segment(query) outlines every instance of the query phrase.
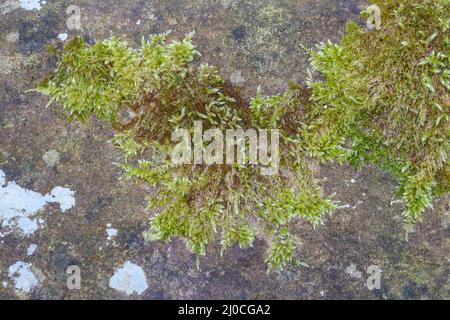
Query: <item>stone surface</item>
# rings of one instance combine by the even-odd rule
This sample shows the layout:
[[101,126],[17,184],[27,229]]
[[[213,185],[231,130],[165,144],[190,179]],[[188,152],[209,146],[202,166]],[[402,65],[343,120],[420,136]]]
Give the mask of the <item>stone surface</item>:
[[[358,171],[346,166],[330,165],[319,168],[328,194],[336,193],[336,198],[344,205],[322,226],[315,229],[303,221],[293,227],[303,240],[298,256],[310,266],[268,274],[264,260],[265,242],[258,239],[252,248],[241,249],[235,246],[220,258],[218,245],[208,247],[208,255],[200,260],[200,271],[196,267],[196,258],[186,250],[184,241],[175,240],[169,244],[144,241],[143,234],[153,213],[146,211],[146,199],[153,191],[143,185],[120,179],[121,171],[115,164],[123,161],[121,153],[109,143],[113,133],[101,122],[92,120],[85,124],[69,122],[58,105],[47,107],[48,99],[28,90],[37,86],[40,79],[55,68],[55,59],[46,53],[47,44],[62,45],[59,34],[68,33],[69,38],[82,32],[90,42],[115,35],[126,38],[132,46],[138,46],[143,36],[171,30],[174,38],[196,30],[195,41],[202,55],[196,63],[209,63],[219,66],[224,77],[230,79],[238,69],[245,82],[241,83],[243,97],[249,99],[260,85],[263,94],[275,94],[284,89],[288,80],[304,81],[307,75],[308,57],[301,45],[309,47],[326,40],[337,41],[349,19],[356,19],[365,1],[353,0],[227,0],[215,1],[137,0],[75,1],[81,10],[82,31],[67,30],[67,1],[30,1],[29,11],[17,1],[6,0],[0,3],[0,183],[4,188],[14,182],[19,189],[37,193],[42,200],[56,185],[75,191],[76,202],[43,203],[37,216],[25,216],[41,227],[27,237],[15,232],[0,232],[0,299],[22,298],[37,299],[203,299],[210,298],[245,299],[318,299],[449,298],[450,219],[449,197],[439,199],[407,238],[401,216],[402,204],[394,201],[395,180],[376,167],[368,166]],[[110,287],[110,278],[130,260],[142,269],[148,288],[139,280],[138,285],[119,290]],[[375,264],[382,268],[381,290],[368,290],[366,269]],[[80,266],[82,290],[68,290],[66,269],[72,265]],[[59,158],[57,165],[48,166],[41,156],[49,150],[58,150]],[[109,241],[104,229],[109,223],[119,232]],[[353,264],[362,277],[351,277],[345,270]],[[39,248],[29,257],[27,251],[32,242]]]

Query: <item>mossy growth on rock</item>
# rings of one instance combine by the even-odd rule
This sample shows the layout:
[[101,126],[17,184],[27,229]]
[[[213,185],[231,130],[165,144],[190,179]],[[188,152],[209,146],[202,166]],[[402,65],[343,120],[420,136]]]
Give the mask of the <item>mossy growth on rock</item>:
[[315,106],[310,114],[313,119],[308,131],[314,140],[332,140],[331,145],[335,147],[341,146],[349,152],[348,161],[357,166],[367,163],[374,163],[382,166],[397,176],[400,183],[398,191],[406,203],[405,217],[410,224],[420,218],[425,209],[431,207],[433,196],[450,191],[450,168],[449,161],[450,139],[450,71],[449,67],[450,55],[450,0],[378,0],[370,1],[381,9],[382,17],[381,31],[369,31],[353,22],[348,24],[347,33],[338,44],[327,43],[320,45],[317,51],[311,51],[311,64],[323,77],[324,81],[309,81]]
[[[115,38],[88,45],[80,38],[70,39],[60,54],[60,61],[55,72],[41,83],[39,91],[60,102],[70,119],[85,121],[93,115],[111,124],[116,132],[113,142],[125,153],[125,162],[122,166],[126,177],[135,178],[156,187],[149,201],[149,207],[158,209],[146,234],[147,239],[168,241],[174,237],[184,238],[189,249],[199,255],[204,255],[208,243],[218,240],[223,251],[235,243],[243,247],[252,245],[255,237],[265,238],[268,243],[267,263],[270,268],[282,268],[287,262],[298,262],[296,255],[298,240],[291,229],[294,220],[302,218],[316,225],[322,222],[324,215],[331,212],[337,205],[330,199],[324,198],[313,176],[313,164],[299,147],[301,138],[297,133],[301,125],[302,105],[309,103],[306,91],[292,82],[284,95],[265,97],[259,94],[248,103],[243,102],[236,91],[222,79],[216,68],[208,65],[197,66],[192,62],[198,55],[190,35],[181,40],[168,41],[168,34],[160,34],[143,41],[139,49],[131,49],[125,41]],[[172,134],[181,127],[194,134],[194,121],[201,121],[203,130],[218,129],[225,136],[226,129],[279,129],[279,165],[285,174],[261,175],[261,167],[248,160],[239,164],[176,164],[170,157],[177,145],[172,140]],[[205,143],[201,147],[204,153],[209,145]]]
[[[242,247],[251,245],[257,236],[268,242],[266,260],[270,269],[281,269],[289,262],[297,262],[298,236],[292,228],[296,220],[303,219],[316,226],[338,206],[330,197],[325,197],[313,173],[318,162],[330,161],[349,162],[357,167],[367,163],[375,163],[395,174],[400,180],[399,191],[406,203],[405,219],[410,223],[417,220],[425,209],[431,206],[433,195],[449,192],[449,58],[448,53],[449,1],[373,1],[383,10],[382,30],[369,31],[351,22],[340,44],[325,43],[310,52],[312,67],[323,76],[321,81],[308,79],[308,89],[291,82],[283,94],[267,97],[258,94],[248,103],[242,100],[236,90],[223,80],[216,68],[208,65],[197,65],[195,60],[199,54],[192,42],[192,34],[180,40],[168,41],[169,34],[155,35],[144,41],[139,49],[130,48],[124,40],[113,38],[89,45],[80,37],[70,40],[58,54],[60,58],[56,71],[40,83],[39,90],[61,104],[70,119],[84,121],[93,115],[107,122],[115,129],[114,143],[123,150],[125,157],[122,166],[126,177],[135,178],[156,188],[149,201],[149,207],[157,209],[146,234],[147,239],[169,241],[176,236],[185,239],[189,249],[198,255],[204,255],[208,244],[218,240],[223,251],[236,243]],[[279,133],[280,175],[262,175],[260,166],[248,161],[238,164],[176,164],[168,157],[177,147],[171,137],[179,128],[195,135],[194,124],[197,120],[202,122],[203,130],[216,129],[224,136],[227,129],[277,129]],[[200,146],[203,153],[209,152],[209,146],[203,142]]]

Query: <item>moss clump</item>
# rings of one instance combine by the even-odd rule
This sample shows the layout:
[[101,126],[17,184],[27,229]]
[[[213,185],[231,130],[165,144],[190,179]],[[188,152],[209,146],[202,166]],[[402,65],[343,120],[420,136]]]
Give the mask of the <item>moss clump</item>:
[[[92,114],[109,123],[117,130],[113,141],[124,151],[126,161],[122,166],[126,177],[136,178],[157,188],[157,193],[149,201],[149,207],[160,210],[151,220],[150,227],[146,235],[147,239],[168,241],[174,237],[184,238],[190,250],[199,255],[205,254],[207,244],[218,239],[223,250],[236,243],[242,246],[250,246],[256,236],[265,238],[269,244],[267,261],[270,268],[281,268],[288,262],[294,262],[298,241],[289,229],[295,219],[303,218],[315,225],[321,223],[324,215],[336,207],[330,199],[322,199],[322,192],[315,182],[306,153],[300,147],[301,106],[308,103],[304,90],[292,82],[284,95],[265,97],[259,94],[247,104],[240,99],[238,94],[224,82],[215,67],[207,65],[195,66],[192,62],[198,53],[192,43],[192,34],[179,41],[167,42],[167,33],[151,37],[137,50],[130,48],[125,41],[115,38],[88,46],[80,37],[69,41],[62,52],[57,70],[40,85],[39,90],[62,104],[70,119],[87,120]],[[204,130],[215,128],[223,132],[227,129],[279,129],[281,167],[290,174],[266,176],[260,174],[260,167],[246,162],[242,164],[178,165],[160,154],[171,154],[176,146],[171,140],[172,133],[178,128],[189,129],[192,135],[194,121],[202,121]]]
[[[432,207],[432,196],[450,191],[450,170],[449,161],[450,139],[450,102],[449,91],[450,85],[449,52],[450,2],[446,0],[413,1],[409,0],[378,0],[372,2],[380,7],[382,12],[382,30],[370,32],[352,22],[348,24],[347,32],[339,44],[322,44],[317,51],[312,51],[311,64],[324,77],[324,81],[315,82],[310,79],[314,108],[310,115],[313,119],[312,129],[309,133],[317,140],[327,141],[333,150],[338,147],[345,147],[349,154],[348,160],[353,164],[359,166],[365,163],[375,163],[381,165],[399,178],[400,184],[399,191],[407,206],[405,216],[408,222],[416,221],[427,207]],[[327,153],[330,148],[325,146],[320,152]]]
[[[207,65],[196,66],[192,63],[198,54],[192,42],[192,35],[178,41],[167,42],[168,34],[154,35],[137,50],[129,47],[125,41],[115,38],[89,45],[80,38],[70,40],[60,54],[60,61],[55,72],[40,84],[39,91],[62,103],[70,119],[86,120],[92,115],[110,123],[116,130],[115,142],[125,153],[125,162],[122,166],[126,175],[157,187],[157,194],[149,200],[149,207],[160,209],[151,221],[147,239],[168,241],[174,237],[184,238],[190,250],[199,255],[204,255],[208,243],[219,239],[223,250],[236,243],[242,246],[250,246],[257,235],[270,243],[266,259],[270,268],[280,268],[295,260],[297,238],[289,230],[296,219],[302,218],[316,225],[337,206],[332,200],[323,198],[321,190],[314,178],[312,167],[313,161],[348,161],[357,166],[367,163],[379,164],[396,175],[400,182],[399,191],[406,203],[406,220],[411,223],[420,218],[422,212],[432,205],[432,196],[449,191],[449,76],[449,0],[417,1],[380,0],[373,2],[381,7],[383,14],[382,30],[370,32],[351,22],[340,44],[326,43],[311,53],[311,64],[323,77],[323,81],[309,80],[310,92],[292,83],[283,95],[265,97],[259,94],[247,104],[221,77],[214,67]],[[284,168],[285,175],[261,176],[259,167],[249,163],[230,165],[178,165],[157,154],[171,154],[175,149],[170,137],[177,128],[193,128],[194,121],[202,121],[204,130],[215,128],[223,132],[227,129],[278,129],[280,133],[280,167]]]

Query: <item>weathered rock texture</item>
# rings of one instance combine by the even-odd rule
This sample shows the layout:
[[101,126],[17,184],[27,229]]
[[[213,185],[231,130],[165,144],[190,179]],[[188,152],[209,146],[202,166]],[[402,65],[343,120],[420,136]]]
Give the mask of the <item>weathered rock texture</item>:
[[[117,34],[136,46],[144,35],[172,30],[175,37],[196,30],[195,41],[202,54],[199,62],[219,65],[223,74],[242,87],[244,96],[251,97],[259,84],[265,94],[278,93],[289,79],[304,81],[308,62],[301,45],[311,46],[327,39],[337,41],[348,19],[356,19],[364,3],[358,0],[215,0],[178,1],[170,0],[115,0],[101,1],[79,0],[50,0],[45,3],[30,0],[25,9],[21,1],[7,0],[0,3],[0,166],[8,182],[15,181],[19,186],[46,195],[57,185],[75,191],[76,206],[62,213],[57,203],[49,203],[36,215],[44,221],[38,231],[28,236],[2,228],[0,235],[0,298],[83,299],[133,298],[138,299],[218,298],[337,299],[366,298],[449,298],[450,218],[448,198],[440,199],[407,240],[403,228],[400,203],[392,202],[395,180],[377,168],[367,167],[358,172],[348,167],[330,166],[320,169],[329,193],[336,192],[336,198],[346,204],[323,226],[314,231],[309,224],[298,223],[297,229],[302,238],[301,258],[310,268],[290,269],[280,273],[267,274],[262,254],[265,243],[259,240],[250,249],[233,248],[220,259],[217,248],[212,247],[207,257],[201,260],[201,270],[196,269],[195,259],[180,240],[169,244],[144,242],[142,234],[152,213],[145,210],[146,198],[152,192],[144,186],[120,180],[121,171],[113,163],[121,162],[121,153],[108,142],[113,134],[101,123],[92,121],[88,124],[68,123],[57,105],[46,109],[47,98],[24,91],[35,87],[40,79],[55,67],[55,60],[46,54],[45,45],[62,41],[65,32],[72,37],[76,32],[67,29],[65,12],[68,5],[75,4],[81,8],[83,33],[93,40]],[[127,290],[117,291],[109,286],[111,277],[128,261],[143,269],[148,287],[142,294],[124,295]],[[382,270],[381,290],[370,291],[365,285],[368,276],[365,271],[371,265],[378,265]],[[81,268],[81,290],[68,290],[66,268],[75,264]],[[26,255],[31,244],[37,244],[33,254]]]

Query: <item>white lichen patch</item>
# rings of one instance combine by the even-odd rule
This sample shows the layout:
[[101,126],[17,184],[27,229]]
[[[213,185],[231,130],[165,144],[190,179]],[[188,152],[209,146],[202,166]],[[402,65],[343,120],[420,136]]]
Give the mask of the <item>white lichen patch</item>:
[[32,244],[28,247],[27,252],[27,256],[29,256],[33,255],[36,250],[39,247],[35,244]]
[[36,232],[39,228],[38,220],[36,219],[31,219],[27,217],[20,217],[17,221],[15,225],[21,230],[24,235],[28,236]]
[[238,70],[234,72],[230,75],[230,80],[232,84],[237,85],[243,84],[245,81],[244,77],[242,76],[242,72],[239,70]]
[[0,75],[6,75],[10,73],[14,70],[15,66],[12,60],[8,56],[0,55]]
[[70,189],[57,186],[49,193],[51,194],[46,195],[47,202],[55,202],[59,203],[60,207],[60,208],[63,213],[75,206],[75,202],[74,191],[71,191]]
[[18,42],[19,40],[20,35],[19,32],[12,32],[8,34],[7,34],[6,38],[7,42],[14,44]]
[[121,267],[122,268],[117,269],[113,276],[110,278],[109,285],[112,288],[128,295],[130,295],[134,293],[141,294],[148,288],[147,280],[143,269],[139,266],[128,261]]
[[110,240],[115,237],[117,236],[118,232],[118,230],[114,228],[112,228],[111,224],[107,224],[107,228],[106,231],[107,235],[107,239]]
[[351,276],[351,277],[356,278],[358,279],[362,277],[362,273],[361,272],[357,270],[357,266],[356,265],[352,263],[345,269],[345,272]]
[[47,167],[55,167],[59,164],[60,160],[60,156],[57,150],[50,150],[45,153],[44,154],[42,158],[45,163],[46,163]]
[[39,227],[43,220],[33,217],[49,203],[58,203],[62,212],[64,212],[73,207],[75,204],[74,192],[69,189],[61,187],[55,187],[49,194],[43,195],[37,192],[23,188],[18,185],[14,181],[7,183],[5,173],[0,169],[0,219],[1,227],[10,229],[17,228],[25,235],[29,235],[35,232]]
[[20,0],[20,6],[22,9],[29,10],[41,10],[41,5],[43,5],[47,2],[40,0]]
[[58,35],[58,39],[64,42],[68,37],[68,34],[66,33],[61,33],[59,34]]
[[8,276],[13,280],[14,286],[16,290],[22,292],[27,293],[31,292],[31,290],[37,286],[39,282],[38,279],[32,271],[31,268],[32,267],[31,263],[26,263],[22,261],[18,261],[10,266],[8,270]]

